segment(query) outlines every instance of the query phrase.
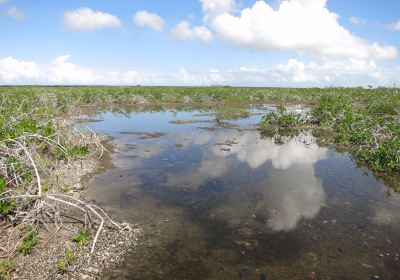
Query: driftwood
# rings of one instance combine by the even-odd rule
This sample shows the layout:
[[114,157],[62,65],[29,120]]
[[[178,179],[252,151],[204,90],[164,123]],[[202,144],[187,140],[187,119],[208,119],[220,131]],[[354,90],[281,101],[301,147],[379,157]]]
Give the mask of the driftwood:
[[[114,221],[98,206],[84,201],[67,194],[53,193],[43,189],[41,174],[51,174],[51,170],[40,165],[45,155],[39,151],[39,145],[44,143],[53,149],[57,149],[64,154],[65,168],[68,168],[70,163],[67,150],[63,143],[89,144],[102,156],[104,149],[100,137],[90,130],[82,131],[63,121],[62,125],[71,132],[54,135],[50,138],[38,134],[24,133],[16,139],[10,139],[0,142],[0,178],[5,178],[7,190],[0,194],[0,202],[16,202],[11,213],[2,219],[0,230],[3,236],[7,229],[7,241],[5,246],[0,248],[3,257],[11,257],[16,251],[18,246],[22,241],[19,230],[30,226],[35,228],[42,226],[47,230],[51,222],[56,230],[54,234],[64,227],[64,219],[74,219],[80,222],[86,228],[91,228],[96,230],[90,252],[94,252],[97,241],[102,230],[107,222],[112,226],[120,230],[126,230],[127,226]],[[29,181],[24,179],[26,172],[31,172],[32,177]],[[73,216],[77,211],[83,213],[78,217]],[[24,174],[19,166],[24,166],[24,170],[28,169]],[[11,158],[15,162],[6,161]]]

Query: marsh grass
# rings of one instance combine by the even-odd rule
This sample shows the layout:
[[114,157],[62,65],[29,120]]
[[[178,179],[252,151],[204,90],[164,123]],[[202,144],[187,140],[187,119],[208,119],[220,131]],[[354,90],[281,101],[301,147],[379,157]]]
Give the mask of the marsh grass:
[[265,115],[260,124],[261,129],[268,130],[275,127],[286,128],[296,128],[300,129],[306,127],[325,131],[325,133],[316,133],[317,138],[323,142],[332,144],[337,147],[345,148],[352,152],[357,159],[367,163],[376,171],[380,172],[395,171],[400,172],[400,115],[399,111],[400,105],[400,92],[396,89],[358,90],[356,94],[351,94],[350,88],[347,92],[325,95],[315,101],[310,112],[305,116],[288,111],[282,106],[278,106],[278,109]]
[[[328,131],[321,140],[352,150],[356,157],[370,164],[375,170],[382,171],[391,170],[400,171],[399,155],[400,91],[396,88],[380,88],[370,89],[360,88],[245,88],[223,87],[0,87],[0,123],[1,129],[0,140],[9,137],[14,138],[24,133],[40,133],[44,135],[53,135],[56,130],[52,116],[70,114],[82,105],[134,105],[149,106],[155,111],[165,109],[166,104],[177,104],[209,106],[219,105],[216,110],[216,116],[222,120],[239,118],[248,115],[248,104],[271,103],[283,105],[277,111],[265,116],[260,125],[265,131],[273,127],[289,128],[311,126]],[[308,105],[312,110],[306,117],[292,112],[284,107],[295,104]],[[73,146],[69,148],[69,156],[84,157],[88,153],[87,146]],[[54,154],[54,149],[43,143],[43,151]],[[125,113],[116,108],[116,112]],[[27,172],[26,177],[32,176]]]

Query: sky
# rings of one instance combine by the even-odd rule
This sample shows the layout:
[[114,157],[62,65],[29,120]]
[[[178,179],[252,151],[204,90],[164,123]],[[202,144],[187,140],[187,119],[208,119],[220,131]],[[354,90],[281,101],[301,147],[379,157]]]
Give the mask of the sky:
[[196,86],[217,85],[250,86],[312,87],[339,86],[392,86],[400,84],[400,0],[268,0],[262,1],[240,0],[81,0],[0,0],[0,35],[3,41],[0,45],[0,85],[40,84],[45,85],[169,85]]

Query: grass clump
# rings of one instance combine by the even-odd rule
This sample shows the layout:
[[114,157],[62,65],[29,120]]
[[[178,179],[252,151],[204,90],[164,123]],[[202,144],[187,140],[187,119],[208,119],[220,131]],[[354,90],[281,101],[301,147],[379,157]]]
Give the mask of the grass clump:
[[27,234],[24,236],[23,241],[17,248],[20,253],[25,256],[29,254],[30,253],[32,248],[37,245],[37,232],[32,228],[34,227],[30,226],[29,225]]
[[289,111],[283,106],[281,105],[277,107],[276,111],[274,111],[270,112],[263,117],[260,123],[260,127],[266,128],[269,126],[276,126],[285,128],[292,127],[297,127],[305,123],[305,119],[300,113],[292,112],[294,111]]
[[91,236],[91,234],[90,232],[85,230],[81,230],[73,239],[74,242],[77,243],[78,247],[82,247]]
[[57,264],[57,268],[61,274],[64,274],[72,264],[72,263],[75,258],[75,253],[71,251],[68,251],[63,259],[60,260]]
[[9,260],[5,260],[5,261],[0,262],[0,280],[6,280],[11,279],[11,274],[12,272],[15,268],[15,264],[14,262]]
[[14,206],[16,205],[16,201],[14,200],[0,200],[0,216],[2,217],[6,217],[11,213]]
[[78,146],[68,149],[68,156],[72,158],[82,158],[86,156],[90,153],[89,145],[80,145],[82,146]]
[[59,189],[62,191],[60,192],[67,193],[70,191],[69,187],[65,185],[66,186],[63,186]]

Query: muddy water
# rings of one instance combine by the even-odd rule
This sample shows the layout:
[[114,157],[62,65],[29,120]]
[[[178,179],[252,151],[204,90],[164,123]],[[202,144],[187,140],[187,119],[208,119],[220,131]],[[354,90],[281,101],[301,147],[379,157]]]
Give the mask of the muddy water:
[[107,112],[100,114],[101,122],[88,123],[92,129],[115,137],[116,151],[113,156],[114,167],[94,177],[89,184],[87,198],[98,201],[116,218],[139,224],[144,228],[142,242],[123,264],[106,275],[106,279],[400,279],[400,205],[398,197],[366,168],[357,166],[349,155],[339,153],[334,150],[318,146],[310,133],[302,133],[291,139],[274,139],[261,136],[256,125],[262,116],[258,114],[269,109],[257,109],[248,118],[225,121],[215,117],[212,112],[166,110],[162,112],[150,112],[118,114]]

